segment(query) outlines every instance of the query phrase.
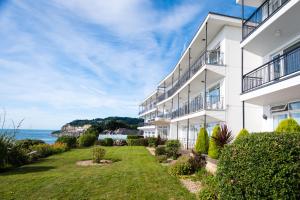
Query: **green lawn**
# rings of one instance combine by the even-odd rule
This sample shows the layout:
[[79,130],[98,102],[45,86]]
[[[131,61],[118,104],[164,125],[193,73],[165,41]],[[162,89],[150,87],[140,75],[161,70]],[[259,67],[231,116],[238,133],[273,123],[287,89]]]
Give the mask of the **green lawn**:
[[182,187],[178,179],[169,175],[166,168],[157,163],[144,147],[111,147],[106,148],[107,152],[106,158],[121,159],[109,166],[90,166],[88,167],[76,166],[76,161],[81,160],[91,159],[91,149],[76,149],[62,154],[49,157],[37,163],[21,167],[4,173],[0,173],[0,199],[91,199],[180,199],[195,199],[195,195],[189,193],[186,189]]

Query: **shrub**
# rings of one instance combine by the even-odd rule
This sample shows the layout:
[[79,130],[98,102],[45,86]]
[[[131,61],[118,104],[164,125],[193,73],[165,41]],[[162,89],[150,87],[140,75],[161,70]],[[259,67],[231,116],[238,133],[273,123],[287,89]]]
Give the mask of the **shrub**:
[[147,137],[148,142],[148,146],[152,147],[156,147],[158,144],[158,138],[153,137],[149,137],[148,139]]
[[37,151],[37,153],[39,156],[40,157],[46,157],[52,155],[53,153],[51,145],[47,144],[40,144],[32,146],[32,150],[35,151]]
[[63,143],[67,145],[68,148],[75,148],[77,143],[77,141],[76,137],[72,136],[63,136],[59,137],[56,141],[57,142]]
[[179,155],[180,143],[178,140],[168,140],[166,143],[166,149],[168,156],[174,158],[172,159],[177,159],[178,155]]
[[168,159],[167,155],[159,155],[157,156],[156,157],[157,161],[160,163],[166,163],[167,161],[167,157]]
[[206,159],[205,156],[200,155],[202,154],[199,154],[193,150],[192,151],[192,157],[190,158],[190,162],[192,165],[194,171],[198,171],[197,170],[202,168],[204,167],[206,163]]
[[208,134],[205,128],[201,128],[199,133],[197,139],[195,147],[196,152],[202,154],[207,154],[208,150],[209,144]]
[[190,157],[188,156],[182,156],[178,158],[177,162],[169,166],[168,172],[172,175],[176,176],[181,175],[188,175],[193,173],[193,168],[191,163],[190,162]]
[[139,135],[129,135],[128,134],[127,139],[136,139],[145,138],[143,136]]
[[155,151],[155,155],[158,156],[167,154],[166,153],[166,148],[163,146],[158,146],[160,147],[156,147]]
[[26,149],[18,147],[19,146],[12,146],[12,147],[9,152],[8,159],[8,163],[13,166],[20,166],[29,162],[29,160],[28,151]]
[[279,134],[257,133],[241,139],[230,145],[226,146],[223,150],[218,163],[217,177],[221,199],[300,199],[300,164],[299,160],[300,150],[300,134]]
[[240,139],[249,135],[251,134],[245,129],[242,129],[236,137],[235,140],[236,141]]
[[26,139],[22,140],[17,140],[16,142],[16,146],[24,149],[29,149],[33,146],[39,144],[44,144],[46,143],[42,140],[30,139]]
[[13,138],[7,135],[1,134],[0,135],[0,168],[1,168],[5,167],[8,163],[9,156],[10,150],[13,146],[13,142],[14,142]]
[[79,138],[79,146],[83,147],[87,147],[91,146],[95,143],[96,139],[96,136],[91,134],[83,134],[85,135],[81,135]]
[[220,132],[220,126],[218,125],[216,125],[213,130],[212,132],[212,136],[209,141],[209,145],[208,154],[209,157],[214,159],[218,159],[220,152],[220,150],[215,141],[213,137],[218,137],[218,133]]
[[113,146],[114,141],[113,140],[112,138],[104,138],[105,147],[106,146]]
[[93,158],[94,159],[92,159],[94,163],[100,163],[100,162],[104,157],[106,152],[105,149],[98,147],[94,147],[92,150]]
[[197,172],[196,177],[201,181],[202,187],[202,188],[199,193],[199,199],[202,200],[213,200],[218,199],[218,192],[217,181],[215,177],[211,174],[207,172],[203,167],[202,169]]
[[114,144],[112,145],[117,146],[126,146],[127,144],[126,140],[120,139],[116,140],[114,140]]
[[57,143],[51,145],[52,153],[53,154],[61,153],[69,150],[68,145],[64,143],[59,142],[55,142]]
[[148,144],[147,145],[147,140],[143,139],[145,138],[140,138],[138,139],[127,139],[126,141],[129,147],[130,146],[147,146]]
[[298,132],[299,134],[300,130],[300,127],[296,120],[295,120],[292,118],[287,118],[289,119],[282,120],[278,125],[276,129],[276,132],[281,133],[294,133]]

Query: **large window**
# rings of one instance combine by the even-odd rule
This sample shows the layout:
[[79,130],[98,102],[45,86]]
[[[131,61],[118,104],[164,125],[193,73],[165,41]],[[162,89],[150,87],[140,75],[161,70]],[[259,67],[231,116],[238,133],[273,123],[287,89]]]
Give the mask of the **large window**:
[[[289,117],[295,119],[300,125],[300,101],[296,102],[292,102],[287,104],[289,105],[285,105],[275,106],[271,108],[271,109],[273,116],[273,128],[276,129],[276,128],[281,121]],[[276,108],[282,107],[284,111],[280,111],[281,110]],[[278,111],[276,110],[280,110]]]

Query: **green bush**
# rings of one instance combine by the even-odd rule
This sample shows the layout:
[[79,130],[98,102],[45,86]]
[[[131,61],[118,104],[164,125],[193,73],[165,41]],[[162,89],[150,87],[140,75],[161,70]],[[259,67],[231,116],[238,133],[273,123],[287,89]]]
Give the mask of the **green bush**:
[[196,173],[196,178],[201,181],[202,188],[199,193],[199,199],[202,200],[213,200],[218,199],[218,189],[216,177],[211,174],[208,172],[203,168]]
[[166,163],[167,161],[167,157],[168,159],[167,155],[158,155],[160,156],[156,156],[157,161],[160,163]]
[[300,164],[299,160],[300,150],[300,134],[279,134],[257,133],[241,139],[230,145],[227,145],[223,150],[218,163],[217,177],[221,199],[300,199]]
[[235,140],[236,141],[242,138],[250,135],[250,134],[246,129],[242,129],[236,137]]
[[94,144],[96,140],[96,136],[91,134],[84,134],[80,136],[79,139],[79,146],[84,147],[88,147],[94,145]]
[[5,167],[9,164],[8,162],[10,151],[10,150],[13,146],[14,141],[12,137],[8,136],[9,135],[0,134],[0,168],[4,168]]
[[104,138],[105,147],[106,146],[113,146],[114,142],[112,138]]
[[208,134],[205,128],[201,128],[199,133],[197,139],[195,147],[196,152],[202,154],[207,154],[209,145],[209,141]]
[[39,144],[44,144],[46,143],[42,140],[30,139],[25,139],[23,140],[17,140],[16,142],[16,146],[20,148],[26,149],[30,149],[33,146]]
[[174,158],[172,159],[177,159],[177,158],[179,154],[180,146],[181,146],[179,140],[168,140],[166,143],[166,149],[168,156]]
[[37,153],[39,157],[45,157],[49,156],[53,154],[53,150],[51,146],[52,145],[46,144],[40,144],[32,146],[32,150],[35,151],[37,151]]
[[56,154],[65,152],[69,150],[69,148],[67,144],[59,142],[55,142],[57,143],[50,145],[52,152],[52,154]]
[[188,156],[180,156],[177,161],[169,167],[168,172],[172,175],[176,176],[181,175],[189,175],[193,173],[194,172],[193,169],[192,164],[190,162],[190,157]]
[[155,155],[158,156],[167,154],[166,153],[166,148],[163,146],[158,146],[160,147],[156,147],[155,151]]
[[209,145],[208,154],[209,157],[214,159],[218,159],[220,153],[220,149],[213,138],[213,137],[217,137],[218,135],[219,130],[220,132],[220,126],[218,125],[216,125],[213,130],[212,132],[212,136],[209,141]]
[[141,138],[137,139],[127,139],[126,141],[128,146],[146,146],[148,145],[146,140],[144,138]]
[[139,135],[127,135],[127,139],[136,139],[145,138],[143,136]]
[[276,132],[281,133],[300,133],[300,127],[296,120],[295,120],[292,118],[287,118],[289,119],[282,120],[278,125],[276,129]]
[[29,162],[28,150],[19,147],[14,145],[10,150],[9,153],[8,159],[8,163],[12,166],[20,166]]
[[105,149],[98,147],[94,147],[92,150],[93,158],[94,159],[92,159],[94,163],[100,163],[100,162],[104,157],[106,152]]
[[149,137],[148,139],[147,137],[148,145],[148,146],[152,147],[156,147],[158,144],[158,138],[153,137]]
[[67,145],[68,148],[75,148],[77,144],[77,140],[76,137],[72,136],[63,136],[59,137],[56,141],[57,142],[63,143]]

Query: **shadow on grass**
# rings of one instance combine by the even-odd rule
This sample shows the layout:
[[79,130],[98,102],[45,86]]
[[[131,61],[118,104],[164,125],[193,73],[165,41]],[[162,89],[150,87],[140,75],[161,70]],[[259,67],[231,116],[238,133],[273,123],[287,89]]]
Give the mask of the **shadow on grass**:
[[48,166],[21,166],[23,167],[15,168],[8,168],[0,170],[0,176],[6,176],[10,175],[21,174],[34,173],[47,171],[55,168],[56,167]]

